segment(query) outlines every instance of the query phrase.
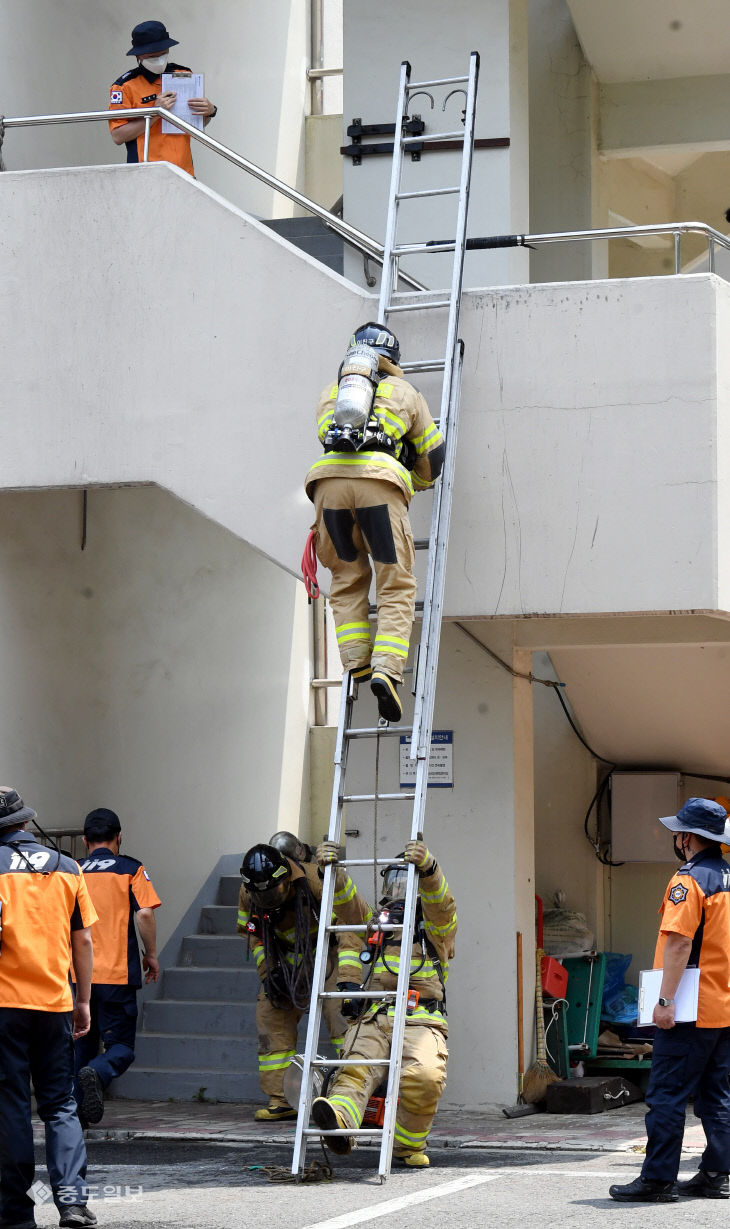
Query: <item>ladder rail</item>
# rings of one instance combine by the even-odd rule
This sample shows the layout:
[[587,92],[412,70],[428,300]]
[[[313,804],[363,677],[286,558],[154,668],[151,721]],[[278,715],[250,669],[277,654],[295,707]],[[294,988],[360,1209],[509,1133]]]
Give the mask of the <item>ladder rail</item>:
[[[345,805],[355,803],[403,800],[412,803],[410,840],[422,839],[427,797],[429,757],[439,650],[463,360],[463,343],[458,340],[458,333],[473,152],[479,55],[472,51],[466,76],[440,79],[432,84],[467,83],[463,133],[453,134],[462,138],[461,170],[458,188],[401,192],[404,153],[414,142],[403,130],[411,86],[409,61],[401,63],[382,273],[377,318],[385,324],[391,312],[414,310],[421,306],[448,308],[444,360],[424,360],[401,364],[403,371],[442,371],[440,422],[445,444],[442,478],[434,490],[425,592],[422,604],[423,616],[416,669],[414,718],[410,728],[353,728],[352,712],[357,686],[348,670],[344,675],[338,725],[328,839],[339,844]],[[330,935],[345,931],[378,933],[378,922],[349,926],[332,921],[337,867],[329,864],[325,869],[292,1169],[294,1176],[301,1175],[308,1137],[324,1135],[380,1136],[379,1174],[382,1181],[390,1174],[404,1046],[411,967],[412,935],[415,922],[419,885],[417,867],[401,858],[383,860],[374,849],[372,859],[344,858],[341,866],[407,865],[407,881],[402,924],[387,923],[381,933],[403,939],[395,990],[325,991]],[[438,293],[438,300],[423,304],[396,304],[400,254],[407,245],[396,244],[400,200],[452,194],[458,191],[458,213],[454,239],[447,247],[454,252],[450,291]],[[383,1127],[324,1130],[309,1126],[315,1070],[329,1066],[342,1070],[352,1066],[382,1067],[388,1071]],[[381,1002],[391,1026],[390,1057],[380,1060],[350,1059],[347,1054],[334,1060],[319,1058],[317,1051],[324,1001],[348,998]],[[348,794],[345,789],[348,752],[352,741],[382,733],[410,735],[410,758],[416,761],[416,786],[396,794],[376,791],[366,794]]]

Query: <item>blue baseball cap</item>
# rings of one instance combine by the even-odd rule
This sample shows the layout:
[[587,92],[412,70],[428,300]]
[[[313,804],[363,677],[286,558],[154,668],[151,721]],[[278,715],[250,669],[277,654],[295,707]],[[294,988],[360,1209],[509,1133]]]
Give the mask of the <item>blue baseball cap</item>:
[[691,797],[675,816],[661,817],[659,821],[672,832],[690,832],[714,842],[730,844],[730,821],[724,807],[710,799]]

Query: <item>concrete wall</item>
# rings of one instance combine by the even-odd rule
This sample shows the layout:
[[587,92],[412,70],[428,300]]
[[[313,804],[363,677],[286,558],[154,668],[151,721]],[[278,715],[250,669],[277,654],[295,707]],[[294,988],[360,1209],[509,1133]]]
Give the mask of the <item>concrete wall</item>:
[[302,586],[228,533],[161,491],[149,488],[89,492],[86,549],[81,551],[81,492],[2,493],[0,502],[0,673],[13,705],[6,705],[2,739],[3,775],[37,810],[43,827],[80,826],[88,809],[108,805],[120,813],[126,850],[145,861],[165,905],[158,915],[162,945],[222,854],[239,854],[252,843],[298,820],[302,795],[307,793],[306,733],[309,712],[307,608]]
[[[203,6],[190,0],[162,0],[153,10],[180,45],[172,50],[173,59],[205,74],[205,92],[220,108],[207,133],[296,188],[303,185],[303,124],[308,101],[308,6],[298,0],[280,0],[263,6],[250,0],[210,0]],[[63,5],[51,0],[5,0],[2,11],[3,37],[0,49],[0,113],[10,117],[107,109],[110,83],[138,62],[125,54],[131,46],[130,29],[147,16],[136,2],[112,0],[67,0]],[[3,152],[8,169],[105,164],[126,161],[126,149],[115,147],[104,123],[17,130],[7,133]],[[261,216],[288,216],[290,205],[227,162],[199,146],[193,150],[198,178],[232,201]]]
[[[312,516],[301,482],[317,452],[311,409],[323,384],[333,376],[352,326],[371,317],[374,301],[174,169],[159,164],[146,167],[6,174],[0,182],[5,221],[0,243],[5,272],[0,288],[0,330],[5,404],[0,439],[15,465],[1,480],[18,488],[156,482],[250,543],[256,550],[298,574],[303,538]],[[727,495],[717,440],[724,441],[727,393],[717,385],[717,312],[726,310],[730,287],[704,274],[688,278],[540,286],[467,293],[461,317],[466,356],[446,613],[454,616],[715,608],[728,585],[725,558],[717,550]],[[131,254],[146,245],[186,252],[186,261],[167,265],[164,296],[144,282]],[[433,313],[414,313],[401,332],[405,357],[427,353],[435,344]],[[430,497],[414,500],[414,525],[425,530]],[[425,376],[420,385],[436,409],[436,382]],[[69,312],[69,286],[84,286]]]
[[[591,228],[592,223],[592,141],[593,137],[591,71],[582,52],[565,0],[529,0],[530,200],[530,233],[543,233]],[[592,277],[596,245],[581,243],[540,247],[530,254],[530,279],[534,282],[587,279]]]
[[[466,74],[471,50],[481,52],[476,137],[510,137],[511,148],[476,150],[474,160],[469,231],[473,236],[527,231],[528,214],[527,63],[526,0],[488,0],[476,6],[472,0],[455,0],[446,7],[437,0],[423,0],[416,14],[411,5],[396,6],[377,0],[364,7],[355,0],[344,0],[344,128],[357,116],[365,123],[394,122],[401,61],[410,61],[413,81]],[[357,167],[344,159],[344,207],[347,220],[383,241],[391,163],[389,157],[370,157]],[[401,206],[401,242],[453,236],[455,228],[455,197],[431,200],[425,208],[409,202]],[[527,280],[527,255],[522,249],[488,253],[469,253],[466,258],[464,284],[468,287]],[[422,162],[404,164],[403,190],[413,190],[458,183],[460,154],[440,152],[424,155]],[[435,91],[435,109],[423,95],[413,100],[411,114],[421,114],[428,133],[459,130],[463,95],[452,96],[445,112],[441,108],[449,87]],[[411,257],[402,264],[431,287],[445,286],[450,282],[450,257]],[[362,281],[362,258],[353,256],[345,271],[357,281]],[[375,30],[384,32],[374,52]]]

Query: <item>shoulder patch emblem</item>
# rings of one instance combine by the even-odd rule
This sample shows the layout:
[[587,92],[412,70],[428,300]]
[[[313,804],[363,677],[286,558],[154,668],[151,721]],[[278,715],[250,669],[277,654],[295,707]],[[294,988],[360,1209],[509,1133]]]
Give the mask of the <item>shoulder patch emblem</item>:
[[123,100],[123,95],[121,90],[116,89],[112,89],[110,95],[110,104],[120,104]]
[[688,893],[688,889],[686,885],[680,884],[675,884],[667,895],[670,902],[676,905],[682,903],[686,900]]

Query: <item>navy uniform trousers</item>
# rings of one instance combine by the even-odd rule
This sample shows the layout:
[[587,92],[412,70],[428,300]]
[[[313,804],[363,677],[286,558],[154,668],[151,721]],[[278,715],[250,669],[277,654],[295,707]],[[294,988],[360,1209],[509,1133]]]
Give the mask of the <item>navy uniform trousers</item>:
[[701,1121],[708,1143],[698,1166],[706,1171],[730,1173],[730,1028],[699,1028],[693,1023],[680,1023],[668,1030],[657,1029],[654,1041],[650,1082],[646,1097],[649,1110],[646,1116],[647,1148],[641,1176],[648,1181],[673,1182],[678,1175],[687,1103],[694,1096],[694,1113]]
[[46,1158],[54,1200],[59,1209],[72,1205],[86,1205],[86,1151],[73,1093],[74,1059],[72,1033],[72,1013],[0,1007],[0,1214],[5,1221],[19,1223],[32,1221],[35,1203],[27,1193],[34,1180],[34,1151],[31,1114],[31,1078],[39,1116],[45,1125]]
[[[105,1089],[111,1081],[125,1072],[135,1059],[135,1044],[138,1010],[136,988],[124,985],[92,984],[90,1000],[91,1025],[89,1033],[77,1040],[75,1044],[75,1064],[76,1076],[84,1066],[92,1066],[97,1072]],[[75,1086],[77,1100],[81,1101],[81,1092],[77,1080]],[[103,1052],[99,1054],[100,1042],[103,1046]]]

